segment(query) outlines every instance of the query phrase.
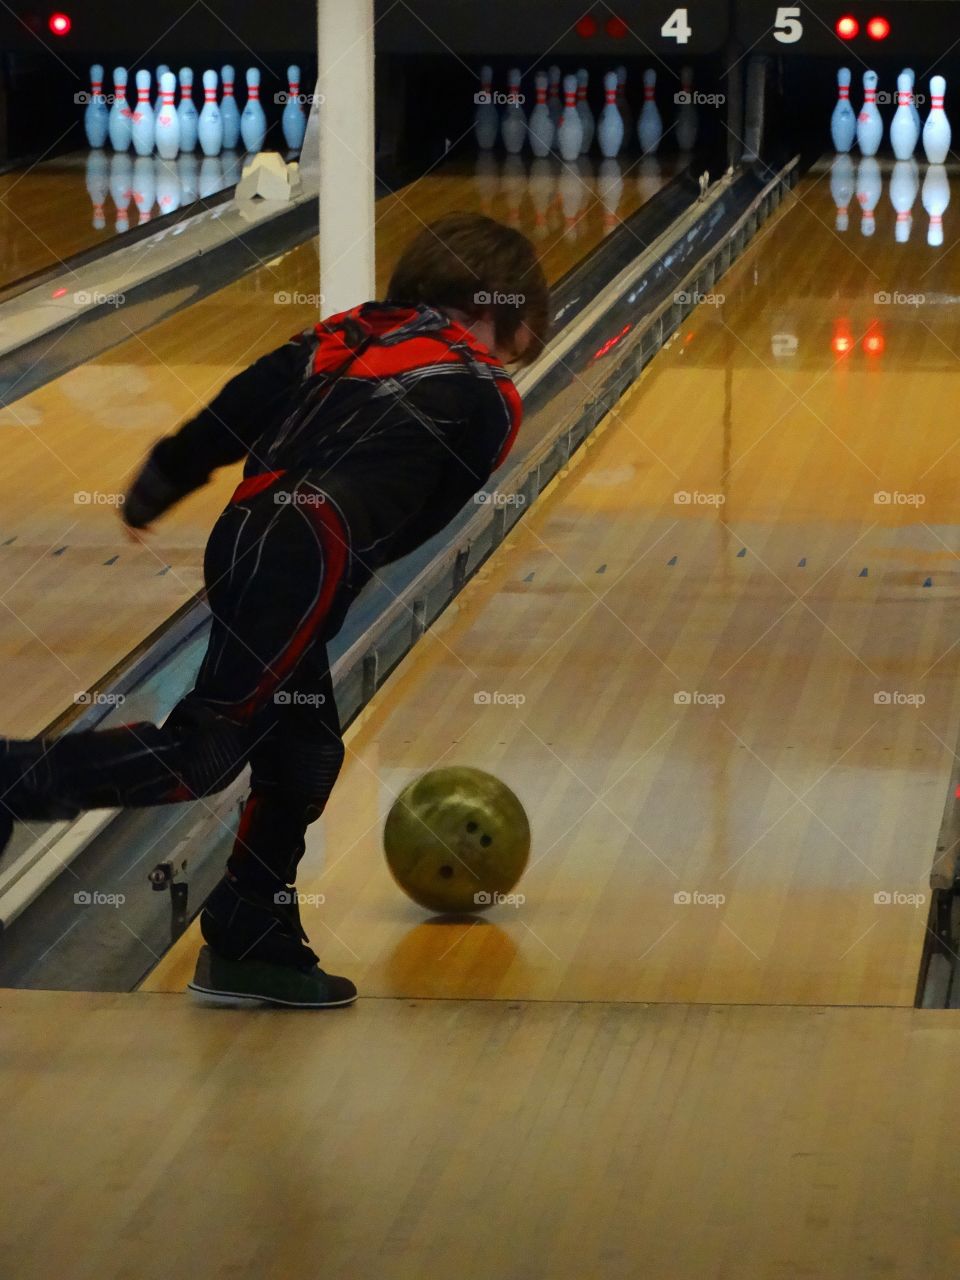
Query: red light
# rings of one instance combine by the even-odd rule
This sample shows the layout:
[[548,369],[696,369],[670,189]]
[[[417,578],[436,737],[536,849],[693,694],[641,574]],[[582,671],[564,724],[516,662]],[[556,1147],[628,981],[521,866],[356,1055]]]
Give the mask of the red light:
[[883,40],[889,35],[890,29],[890,24],[885,18],[879,17],[874,17],[869,20],[866,27],[866,30],[869,37],[875,40]]
[[48,20],[48,25],[50,30],[54,35],[61,36],[67,35],[70,31],[72,26],[72,22],[69,16],[63,13],[53,13]]
[[596,19],[588,14],[577,21],[575,25],[575,29],[579,37],[583,39],[588,39],[592,38],[597,34],[598,26]]
[[859,24],[854,17],[848,15],[838,19],[835,25],[836,32],[839,37],[847,40],[852,39],[859,33]]
[[863,345],[866,352],[871,355],[881,355],[885,346],[885,341],[882,333],[873,325],[865,336],[863,341]]
[[854,342],[849,323],[846,319],[841,319],[834,322],[834,330],[831,345],[835,354],[839,356],[845,356],[854,348]]
[[610,37],[616,39],[624,39],[628,33],[627,23],[621,19],[614,16],[607,20],[605,26],[606,34]]

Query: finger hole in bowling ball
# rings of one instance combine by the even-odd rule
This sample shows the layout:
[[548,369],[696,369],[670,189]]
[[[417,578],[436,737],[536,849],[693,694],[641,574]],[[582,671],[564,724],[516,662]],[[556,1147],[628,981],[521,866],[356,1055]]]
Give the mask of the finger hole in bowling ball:
[[486,834],[481,837],[480,843],[482,847],[489,847],[492,843],[492,837]]
[[469,821],[466,826],[466,829],[468,833],[472,834],[478,830],[478,824],[474,821]]
[[439,876],[444,879],[449,879],[453,877],[454,871],[452,867],[448,865],[443,865],[438,870]]

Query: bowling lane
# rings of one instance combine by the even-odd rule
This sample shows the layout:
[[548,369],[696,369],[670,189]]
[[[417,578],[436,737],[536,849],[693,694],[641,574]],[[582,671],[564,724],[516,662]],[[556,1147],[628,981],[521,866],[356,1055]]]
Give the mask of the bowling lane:
[[[590,443],[393,676],[351,733],[345,771],[303,864],[304,923],[326,967],[351,973],[365,995],[698,1002],[911,1005],[924,935],[927,889],[960,715],[956,501],[960,448],[949,407],[960,389],[960,258],[926,245],[921,214],[908,244],[894,244],[894,211],[884,196],[873,236],[837,235],[827,174],[806,180],[606,421]],[[391,798],[419,771],[442,764],[475,764],[504,776],[528,806],[535,840],[531,866],[518,887],[527,900],[467,924],[431,922],[392,885],[378,837]],[[179,989],[191,972],[198,939],[193,930],[152,976],[153,989]],[[924,293],[924,304],[875,301],[876,297]]]
[[[202,547],[212,522],[236,481],[230,472],[170,513],[144,548],[126,542],[116,518],[115,496],[153,442],[199,408],[233,374],[316,318],[318,265],[314,240],[261,266],[231,285],[0,411],[5,450],[0,489],[0,647],[7,683],[3,725],[9,735],[32,735],[51,722],[75,697],[125,657],[201,587]],[[383,290],[401,248],[425,222],[454,209],[483,209],[535,235],[549,278],[556,280],[602,239],[619,217],[628,217],[671,173],[583,165],[561,183],[558,165],[536,166],[524,186],[519,169],[484,160],[476,173],[443,170],[378,202],[378,287]]]
[[180,155],[175,162],[165,162],[157,156],[143,157],[99,151],[80,151],[22,169],[16,169],[0,174],[0,290],[32,274],[61,264],[75,254],[110,242],[115,236],[205,196],[210,196],[238,182],[244,157],[231,152],[209,159],[195,155]]

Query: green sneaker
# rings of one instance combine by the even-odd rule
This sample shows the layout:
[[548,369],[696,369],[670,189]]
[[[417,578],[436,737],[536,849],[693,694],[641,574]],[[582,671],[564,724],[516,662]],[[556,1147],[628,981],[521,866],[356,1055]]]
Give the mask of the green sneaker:
[[224,1006],[247,1006],[262,1005],[298,1008],[326,1008],[348,1006],[357,999],[357,991],[353,983],[345,978],[326,974],[318,965],[306,970],[257,960],[229,960],[218,955],[204,945],[199,954],[195,974],[188,987],[199,1003]]

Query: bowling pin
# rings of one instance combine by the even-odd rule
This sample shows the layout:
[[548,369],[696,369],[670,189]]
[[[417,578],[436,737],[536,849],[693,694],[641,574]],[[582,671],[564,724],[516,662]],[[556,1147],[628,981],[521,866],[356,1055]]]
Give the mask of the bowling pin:
[[923,205],[930,218],[927,236],[927,244],[937,248],[943,244],[943,235],[942,216],[948,206],[950,197],[949,182],[945,167],[941,164],[931,164],[928,168],[924,179],[921,196]]
[[177,109],[180,131],[180,152],[191,152],[195,150],[197,142],[198,114],[192,97],[193,81],[193,73],[190,67],[182,67],[179,73],[179,77],[181,89],[181,99]]
[[223,149],[232,150],[236,148],[240,140],[240,112],[236,102],[234,87],[235,79],[235,71],[233,66],[227,64],[222,67],[222,99],[220,105],[220,111],[223,133]]
[[874,211],[879,201],[882,190],[882,178],[878,161],[873,157],[866,157],[859,162],[857,173],[856,195],[861,208],[861,233],[865,236],[872,236],[875,231]]
[[150,72],[146,70],[139,70],[136,75],[138,99],[132,115],[132,123],[131,136],[134,149],[139,157],[148,156],[153,153],[155,138],[155,116],[149,99],[151,79]]
[[916,126],[918,138],[919,138],[922,126],[921,121],[920,114],[915,101],[915,71],[911,68],[905,68],[904,73],[909,77],[910,99],[910,106],[912,115]]
[[896,212],[895,239],[896,243],[905,243],[909,241],[912,224],[912,208],[917,196],[919,187],[917,166],[912,160],[905,159],[896,161],[891,175],[889,189],[890,200]]
[[521,153],[527,134],[527,123],[524,111],[520,103],[520,92],[521,72],[515,68],[507,72],[508,101],[503,114],[501,126],[502,141],[508,153],[515,155]]
[[176,165],[171,159],[158,156],[155,160],[156,186],[156,197],[159,208],[160,217],[173,212],[181,205],[181,192],[180,181]]
[[838,232],[845,232],[849,226],[848,208],[855,189],[855,174],[852,160],[848,153],[843,152],[836,155],[831,163],[830,185],[832,198],[836,209],[835,228]]
[[600,115],[597,128],[597,139],[602,155],[607,158],[615,158],[622,147],[624,136],[624,124],[617,103],[619,80],[616,70],[605,74],[604,79],[605,104]]
[[535,156],[543,158],[548,155],[553,145],[556,131],[547,102],[548,80],[546,72],[538,71],[535,76],[536,101],[528,121],[528,131],[531,147]]
[[581,120],[582,128],[581,154],[589,153],[595,134],[595,123],[593,114],[589,106],[587,98],[589,75],[588,70],[580,68],[577,73],[577,110]]
[[123,67],[116,67],[113,72],[114,92],[114,99],[109,112],[108,129],[111,145],[115,151],[125,152],[131,144],[132,116],[126,97],[127,89],[127,70]]
[[85,169],[86,188],[92,204],[92,225],[95,230],[103,230],[107,224],[103,206],[109,191],[109,162],[106,152],[101,148],[95,148],[88,153]]
[[944,77],[937,75],[930,79],[931,109],[924,124],[922,134],[923,145],[928,163],[932,165],[942,165],[950,149],[951,137],[951,128],[943,106],[946,84]]
[[260,72],[258,68],[251,68],[246,71],[247,99],[240,119],[241,137],[247,153],[257,153],[263,149],[266,131],[266,117],[259,100]]
[[639,198],[643,203],[652,199],[661,191],[663,183],[660,161],[653,154],[642,157],[637,170],[636,187]]
[[174,159],[179,151],[180,129],[179,118],[174,102],[176,78],[170,70],[163,72],[161,88],[161,105],[155,121],[155,143],[157,152],[162,159],[169,160]]
[[[698,131],[698,112],[693,100],[693,71],[688,65],[680,70],[680,108],[677,115],[675,130],[678,148],[682,152],[689,152],[695,147]],[[851,109],[851,122],[853,117]]]
[[863,74],[864,102],[857,119],[856,134],[861,154],[866,157],[873,157],[879,148],[883,134],[883,124],[876,102],[876,96],[878,76],[876,72],[868,70]]
[[199,165],[196,155],[190,152],[186,152],[182,150],[177,160],[177,172],[180,184],[181,196],[181,205],[187,205],[196,200],[198,192],[198,175]]
[[199,176],[199,198],[205,198],[216,194],[223,189],[224,185],[221,159],[218,153],[205,156],[200,165]]
[[604,236],[611,233],[619,223],[618,210],[624,186],[620,162],[614,158],[605,158],[600,162],[598,178],[598,193],[604,210],[603,221]]
[[102,90],[104,71],[102,64],[95,64],[90,67],[91,87],[91,95],[87,103],[84,114],[84,127],[88,143],[91,148],[98,149],[103,147],[108,135],[109,125],[109,113]]
[[563,108],[561,93],[562,72],[558,65],[550,65],[549,72],[548,108],[555,130],[559,127],[559,123]]
[[221,154],[220,158],[222,166],[222,187],[234,186],[240,181],[242,174],[243,157],[237,152],[224,150]]
[[132,194],[139,213],[138,225],[145,225],[151,221],[153,206],[155,202],[156,182],[153,156],[138,155],[133,166]]
[[212,70],[207,70],[202,74],[205,101],[198,118],[198,138],[203,155],[210,157],[218,155],[221,149],[223,140],[223,122],[216,98],[217,82],[217,72]]
[[128,154],[119,152],[110,157],[109,183],[110,195],[116,209],[116,219],[115,228],[118,234],[129,230],[129,207],[132,197],[132,186],[133,164]]
[[583,132],[582,122],[576,106],[577,86],[577,76],[568,74],[563,80],[564,96],[564,108],[557,131],[557,144],[562,158],[568,162],[576,160],[580,154]]
[[656,72],[652,69],[646,69],[643,74],[644,94],[644,101],[638,121],[637,131],[641,149],[644,154],[655,154],[661,140],[663,132],[662,120],[655,101]]
[[171,69],[165,64],[160,64],[157,69],[156,74],[157,95],[153,103],[154,115],[155,119],[159,113],[161,102],[161,91],[162,75]]
[[838,98],[831,117],[831,135],[835,151],[840,154],[849,152],[856,136],[857,124],[856,118],[849,100],[849,94],[851,79],[851,70],[842,66],[837,72]]
[[297,152],[301,149],[306,127],[306,119],[300,101],[300,67],[292,63],[287,69],[288,93],[282,116],[281,123],[284,139],[288,150]]
[[890,128],[890,142],[897,161],[906,161],[912,156],[918,140],[919,135],[910,106],[911,96],[909,74],[905,71],[900,73],[897,80],[898,93],[897,98],[898,104]]
[[634,134],[634,117],[626,93],[627,68],[623,65],[616,67],[618,82],[617,107],[624,126],[624,143],[629,146]]
[[481,85],[474,116],[474,130],[477,144],[481,150],[490,150],[495,146],[500,127],[499,114],[493,100],[493,72],[491,66],[485,65],[480,70]]

